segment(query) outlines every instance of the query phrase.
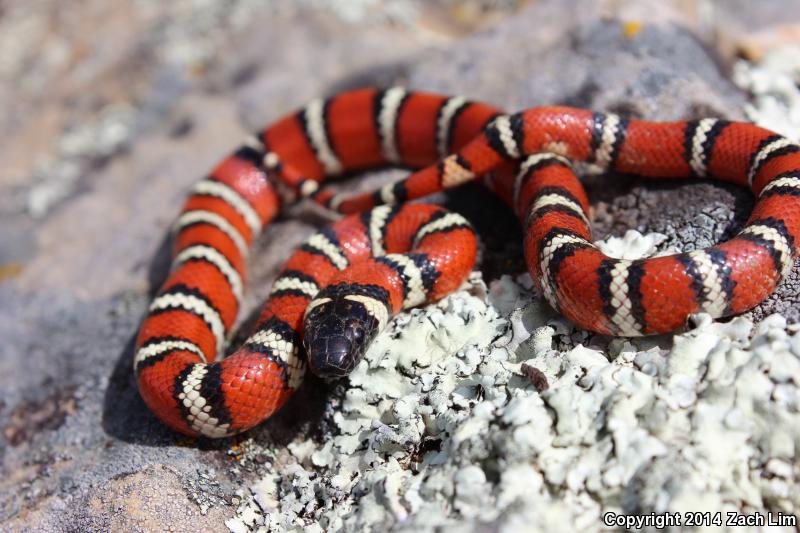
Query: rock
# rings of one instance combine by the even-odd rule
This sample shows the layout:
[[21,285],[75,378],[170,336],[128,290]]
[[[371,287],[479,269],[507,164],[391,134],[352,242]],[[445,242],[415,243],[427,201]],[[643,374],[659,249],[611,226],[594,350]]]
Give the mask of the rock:
[[[7,530],[212,530],[389,528],[456,526],[592,527],[606,508],[637,512],[688,510],[703,493],[722,493],[708,505],[789,512],[797,507],[797,474],[798,332],[775,318],[749,336],[753,322],[778,310],[797,322],[798,270],[776,294],[747,317],[722,325],[700,318],[696,331],[624,344],[585,334],[534,302],[512,318],[517,299],[536,300],[529,281],[508,276],[488,291],[485,282],[522,271],[518,231],[507,213],[475,188],[454,192],[445,199],[473,219],[487,244],[482,273],[449,299],[395,319],[390,329],[406,333],[406,341],[382,334],[349,383],[330,385],[311,378],[281,413],[244,437],[217,442],[188,440],[168,431],[149,413],[136,392],[131,370],[132,342],[152,290],[164,273],[168,228],[188,187],[251,130],[319,95],[366,83],[403,83],[414,88],[460,93],[513,109],[542,104],[570,104],[650,119],[695,118],[705,114],[741,119],[745,98],[727,79],[715,57],[691,32],[655,16],[638,24],[610,17],[590,0],[540,0],[485,31],[455,42],[423,32],[404,2],[372,8],[335,17],[296,4],[208,3],[203,11],[167,15],[148,1],[151,19],[127,6],[109,15],[90,1],[55,46],[36,56],[19,47],[3,66],[2,102],[32,90],[0,125],[0,155],[16,171],[0,183],[0,338],[4,339],[0,368],[0,519]],[[635,183],[622,177],[589,179],[598,239],[635,229],[638,249],[694,249],[730,236],[745,219],[753,200],[741,190],[711,183]],[[248,310],[265,296],[278,264],[321,220],[303,211],[272,226],[258,243],[252,267]],[[6,8],[10,19],[49,44],[42,14],[33,7]],[[38,128],[55,148],[38,168],[31,138]],[[419,360],[409,357],[408,345],[424,333],[437,338]],[[80,34],[91,35],[96,50],[80,46]],[[30,57],[49,57],[22,73]],[[22,75],[19,88],[8,82],[9,72]],[[324,3],[334,14],[341,3]]]

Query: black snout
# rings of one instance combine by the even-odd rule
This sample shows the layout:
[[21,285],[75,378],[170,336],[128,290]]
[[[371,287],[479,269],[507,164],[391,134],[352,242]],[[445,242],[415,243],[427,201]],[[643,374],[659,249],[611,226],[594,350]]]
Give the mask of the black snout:
[[303,342],[310,370],[320,377],[337,378],[347,376],[360,361],[377,332],[378,327],[377,320],[369,314],[361,303],[343,298],[337,298],[313,307],[305,317],[303,337]]
[[353,345],[344,335],[325,335],[317,328],[317,334],[306,334],[305,341],[310,369],[320,377],[331,378],[345,377],[355,368],[356,359],[353,355]]

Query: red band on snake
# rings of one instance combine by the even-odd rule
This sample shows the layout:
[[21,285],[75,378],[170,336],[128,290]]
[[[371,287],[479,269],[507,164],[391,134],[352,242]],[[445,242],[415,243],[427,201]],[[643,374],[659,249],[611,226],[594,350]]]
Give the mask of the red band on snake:
[[[717,318],[743,312],[764,300],[790,271],[800,244],[800,145],[755,125],[715,119],[662,123],[640,121],[568,107],[541,107],[508,116],[488,105],[446,96],[394,89],[361,89],[313,102],[254,135],[195,186],[176,224],[173,270],[152,303],[136,340],[135,368],[142,397],[155,414],[170,427],[184,434],[223,437],[247,430],[273,414],[301,384],[307,363],[318,374],[337,377],[351,371],[371,340],[397,311],[441,298],[459,286],[473,267],[476,245],[474,232],[463,218],[438,207],[404,203],[487,175],[490,187],[516,211],[525,229],[524,255],[531,275],[549,304],[580,327],[608,335],[638,336],[667,332],[682,328],[690,314],[703,311]],[[572,167],[582,161],[601,171],[661,178],[714,178],[750,188],[758,199],[746,225],[732,240],[704,250],[639,260],[608,258],[591,241],[589,203]],[[353,214],[311,237],[283,266],[251,336],[234,354],[218,361],[239,311],[244,284],[246,259],[252,240],[290,201],[309,196],[326,207]],[[319,187],[327,177],[384,166],[401,166],[420,170],[377,191],[346,198]]]

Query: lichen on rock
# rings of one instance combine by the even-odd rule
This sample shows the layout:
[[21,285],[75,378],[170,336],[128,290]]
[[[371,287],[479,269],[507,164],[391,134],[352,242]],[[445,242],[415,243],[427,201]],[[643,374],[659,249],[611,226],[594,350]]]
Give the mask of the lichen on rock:
[[[282,528],[299,522],[335,529],[467,527],[480,522],[507,529],[522,524],[533,530],[558,529],[567,523],[586,528],[601,523],[601,512],[624,513],[710,511],[752,512],[765,508],[789,513],[800,505],[796,491],[798,472],[793,463],[799,441],[800,334],[776,314],[756,327],[744,317],[720,324],[701,314],[692,330],[659,340],[626,340],[613,356],[571,340],[571,328],[555,329],[548,314],[529,304],[517,326],[490,302],[529,290],[505,276],[485,291],[476,275],[466,287],[440,302],[399,318],[378,338],[352,376],[341,412],[332,415],[336,431],[328,442],[315,444],[311,473],[298,464],[279,476],[292,487],[280,495],[276,518]],[[533,365],[547,378],[548,388],[540,392],[521,372],[522,365]],[[509,333],[525,337],[520,343],[509,342]],[[254,489],[248,505],[258,505]],[[306,494],[302,507],[296,504],[299,494]]]

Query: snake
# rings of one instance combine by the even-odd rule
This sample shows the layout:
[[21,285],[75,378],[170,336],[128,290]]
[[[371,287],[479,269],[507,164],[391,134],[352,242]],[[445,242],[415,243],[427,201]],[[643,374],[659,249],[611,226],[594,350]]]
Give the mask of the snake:
[[[144,404],[167,426],[190,437],[228,437],[258,425],[280,408],[299,387],[308,369],[323,377],[344,377],[358,364],[370,343],[397,312],[441,299],[464,283],[474,265],[478,247],[475,231],[461,215],[415,200],[480,179],[516,213],[524,230],[524,260],[538,290],[551,307],[580,328],[610,336],[640,336],[671,332],[685,327],[689,316],[702,311],[716,318],[743,313],[768,297],[791,270],[800,244],[800,144],[751,123],[712,118],[658,123],[565,106],[536,107],[511,115],[494,106],[464,98],[392,87],[355,89],[313,101],[256,132],[193,186],[174,225],[172,268],[151,302],[135,341],[134,372]],[[663,179],[716,179],[750,189],[757,200],[744,227],[726,243],[683,253],[632,260],[608,257],[592,242],[590,204],[577,174],[587,171]],[[256,237],[289,206],[306,199],[342,215],[341,219],[309,237],[282,265],[249,337],[234,351],[227,347],[242,303],[248,255]],[[384,167],[409,168],[408,176],[372,191],[338,194],[328,179]]]

